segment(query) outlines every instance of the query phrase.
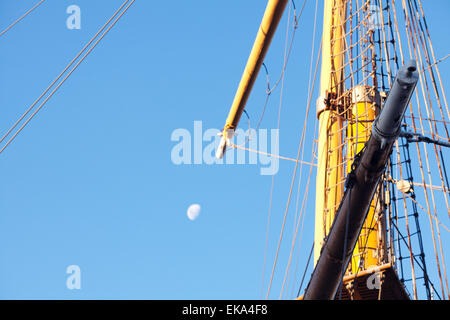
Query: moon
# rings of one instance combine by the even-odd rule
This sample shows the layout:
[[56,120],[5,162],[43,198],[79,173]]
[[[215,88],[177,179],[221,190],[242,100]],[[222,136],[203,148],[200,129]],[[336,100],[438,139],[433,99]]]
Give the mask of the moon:
[[193,221],[197,219],[199,215],[201,210],[201,206],[198,204],[193,204],[191,205],[190,205],[187,211],[187,215],[190,220]]

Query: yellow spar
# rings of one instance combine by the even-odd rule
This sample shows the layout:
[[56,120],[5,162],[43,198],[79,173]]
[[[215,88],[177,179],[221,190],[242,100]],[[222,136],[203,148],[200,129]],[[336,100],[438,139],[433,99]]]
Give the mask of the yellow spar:
[[222,158],[228,143],[233,136],[240,119],[253,86],[263,62],[271,41],[282,16],[288,0],[269,0],[256,38],[250,55],[238,88],[223,130],[221,141],[216,153],[216,158]]

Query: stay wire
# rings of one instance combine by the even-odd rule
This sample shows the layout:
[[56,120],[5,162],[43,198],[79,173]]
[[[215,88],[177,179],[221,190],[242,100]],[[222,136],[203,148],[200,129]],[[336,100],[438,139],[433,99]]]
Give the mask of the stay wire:
[[16,122],[0,140],[1,144],[4,140],[15,128],[24,118],[53,86],[66,72],[83,53],[98,36],[106,27],[116,16],[122,9],[126,5],[129,0],[126,0],[122,5],[113,15],[103,26],[91,39],[82,49],[76,56],[65,68],[58,76],[46,89],[33,103],[26,111]]
[[[112,23],[108,28],[80,60],[70,71],[66,76],[47,97],[39,106],[34,112],[25,122],[15,133],[0,150],[0,155],[6,148],[15,138],[32,119],[42,108],[53,95],[79,66],[98,44],[103,38],[120,19],[127,11],[136,0],[132,0],[128,5],[116,19]],[[39,101],[50,89],[56,82],[70,67],[74,62],[82,53],[86,48],[109,23],[117,14],[130,0],[126,0],[124,3],[107,23],[103,27],[77,56],[66,68],[58,77],[30,107],[2,138],[0,141],[0,144],[12,131],[24,118]]]
[[33,7],[29,10],[22,16],[15,21],[1,32],[0,33],[0,37],[2,36],[15,25],[22,20],[33,11],[42,4],[45,0],[42,0]]
[[346,219],[345,233],[344,246],[343,253],[341,270],[342,274],[340,284],[338,288],[339,292],[339,300],[342,300],[342,293],[343,281],[345,273],[346,261],[346,254],[348,242],[348,230],[350,213],[351,195],[351,194],[353,187],[351,186],[348,191],[349,193],[349,205],[347,214]]
[[312,255],[312,254],[314,250],[314,241],[313,243],[310,252],[307,262],[302,278],[297,294],[297,297],[299,297],[303,284],[308,268]]

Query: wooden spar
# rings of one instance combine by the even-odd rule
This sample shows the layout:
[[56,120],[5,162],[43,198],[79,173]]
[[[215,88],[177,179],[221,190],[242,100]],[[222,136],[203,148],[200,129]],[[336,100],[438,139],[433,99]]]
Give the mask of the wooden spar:
[[280,20],[287,4],[288,0],[269,0],[256,38],[246,66],[244,71],[223,130],[221,142],[216,153],[217,158],[222,158],[226,148],[227,144],[233,136],[245,107],[245,106],[265,57]]

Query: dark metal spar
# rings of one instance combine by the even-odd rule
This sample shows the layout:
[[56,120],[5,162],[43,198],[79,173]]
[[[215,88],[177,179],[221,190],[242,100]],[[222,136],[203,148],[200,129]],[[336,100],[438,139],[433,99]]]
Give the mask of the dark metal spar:
[[347,177],[346,190],[323,248],[303,297],[304,300],[329,300],[334,299],[353,252],[355,246],[368,212],[373,196],[392,150],[393,144],[400,134],[402,121],[407,107],[417,83],[419,77],[415,61],[411,60],[399,70],[381,111],[372,127],[372,133],[355,168]]

